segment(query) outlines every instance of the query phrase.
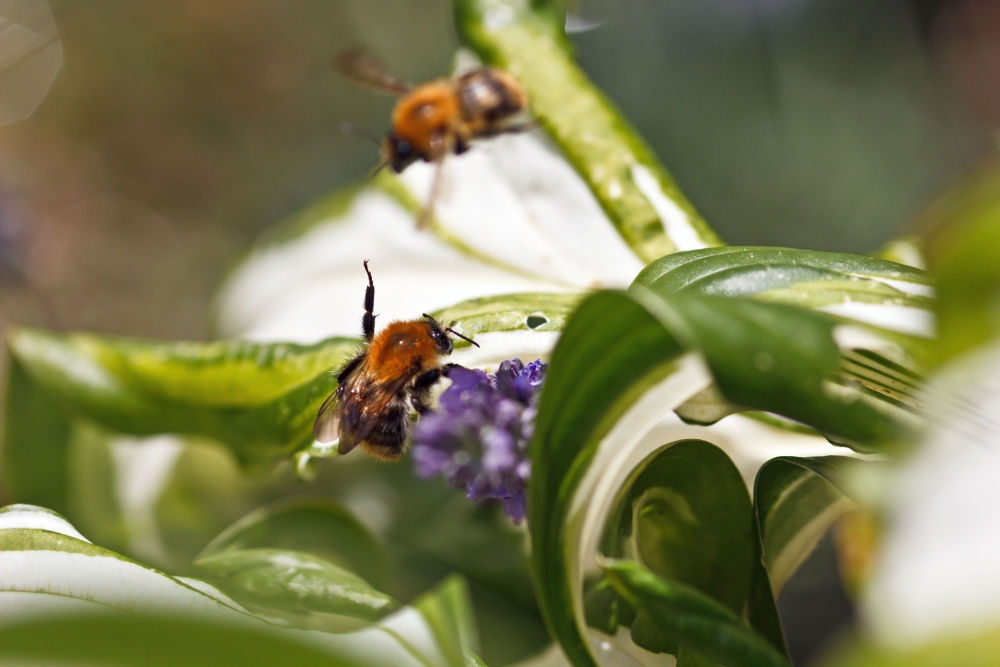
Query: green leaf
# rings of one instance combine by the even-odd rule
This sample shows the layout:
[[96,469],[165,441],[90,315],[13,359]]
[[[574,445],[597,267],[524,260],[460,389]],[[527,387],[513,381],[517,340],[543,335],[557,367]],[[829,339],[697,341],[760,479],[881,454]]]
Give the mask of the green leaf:
[[[527,293],[473,299],[433,313],[436,318],[442,321],[457,323],[462,333],[470,336],[485,333],[527,331],[548,332],[561,332],[568,317],[580,301],[580,294],[559,294]],[[456,344],[464,347],[469,344],[460,341]]]
[[931,267],[939,279],[939,344],[936,350],[936,362],[943,363],[1000,335],[997,304],[1000,297],[1000,269],[996,260],[1000,245],[1000,168],[993,162],[959,184],[925,213],[924,225],[933,230],[927,243]]
[[[924,271],[881,259],[847,254],[764,247],[725,247],[679,253],[658,259],[647,266],[636,278],[634,283],[663,295],[690,293],[712,296],[745,297],[761,301],[794,305],[830,313],[843,319],[886,328],[904,334],[930,336],[932,332],[933,285],[930,276]],[[919,343],[907,336],[896,338],[911,348],[921,349]]]
[[[332,663],[378,667],[389,664],[411,667],[451,667],[465,664],[454,659],[475,648],[476,629],[469,613],[470,607],[462,582],[451,580],[422,596],[415,607],[404,608],[361,630],[339,634],[280,628],[243,608],[209,584],[198,580],[172,577],[85,541],[72,525],[53,512],[33,506],[16,505],[0,509],[0,626],[29,622],[42,615],[113,614],[113,620],[128,628],[132,618],[185,618],[187,622],[215,628],[219,623],[253,632],[270,632],[298,645],[320,649]],[[149,656],[127,656],[141,664],[143,660],[157,661],[157,655],[170,655],[174,664],[189,662],[174,658],[195,647],[185,642],[186,633],[179,631],[156,641],[172,643],[168,651],[155,642],[144,645]],[[313,556],[299,555],[307,576],[319,570],[329,575],[333,566],[323,565]],[[24,644],[24,650],[45,658],[47,648],[37,643]],[[358,580],[346,572],[339,582],[357,586]],[[248,553],[231,551],[212,557],[221,560]],[[239,657],[241,646],[230,646],[223,655]],[[305,579],[302,590],[308,593],[316,580]],[[0,656],[5,656],[11,643],[0,645]],[[266,617],[287,623],[287,619],[270,613]],[[79,655],[88,655],[83,647]]]
[[755,482],[753,526],[755,554],[751,601],[748,607],[748,617],[752,625],[776,646],[784,647],[785,643],[775,601],[788,580],[813,551],[820,540],[839,518],[857,506],[845,494],[851,474],[861,466],[879,465],[843,457],[820,457],[812,458],[778,457],[762,465]]
[[725,665],[735,665],[750,667],[790,667],[789,661],[765,639],[755,633],[730,609],[693,588],[674,582],[668,583],[638,563],[620,560],[609,560],[604,563],[604,571],[618,592],[634,606],[649,616],[662,632],[683,638],[686,643],[709,659]]
[[533,612],[537,609],[528,567],[528,548],[525,531],[513,526],[498,503],[482,506],[470,502],[462,495],[454,498],[418,525],[406,531],[405,540],[425,553],[463,573],[469,579],[514,602],[527,611]]
[[602,542],[602,553],[609,558],[627,558],[641,563],[663,579],[692,587],[710,596],[737,614],[744,608],[750,583],[752,543],[746,527],[750,524],[751,501],[741,475],[727,455],[714,445],[701,441],[683,441],[666,446],[652,454],[634,469],[619,494]]
[[791,576],[812,552],[824,534],[841,516],[858,506],[844,494],[851,472],[863,466],[879,465],[845,457],[826,457],[808,458],[780,457],[769,461],[762,466],[755,484],[755,514],[761,528],[764,562],[769,574],[772,588],[777,595]]
[[964,667],[991,667],[997,663],[997,656],[1000,652],[1000,630],[992,629],[936,639],[929,642],[903,647],[894,647],[882,645],[868,637],[854,637],[852,641],[844,642],[816,663],[818,667],[950,667],[960,665]]
[[341,615],[370,621],[379,619],[399,607],[398,603],[355,574],[323,559],[303,552],[281,549],[242,549],[227,551],[199,558],[195,564],[223,590],[239,602],[256,607],[270,607],[300,613],[317,612]]
[[721,244],[718,238],[700,216],[644,142],[575,63],[563,31],[561,14],[543,5],[536,10],[519,0],[460,0],[454,5],[460,38],[488,64],[508,69],[527,90],[531,110],[589,187],[627,244],[646,262],[672,252]]
[[735,299],[675,295],[667,299],[641,297],[672,332],[690,348],[701,352],[721,393],[728,401],[745,409],[773,412],[808,425],[841,443],[864,447],[890,441],[901,433],[900,419],[916,415],[916,408],[885,398],[880,392],[868,391],[842,369],[845,359],[834,337],[835,322],[830,318],[794,307]]
[[36,663],[67,665],[129,665],[155,667],[181,665],[196,667],[220,667],[238,664],[245,667],[271,667],[282,663],[300,667],[352,667],[365,663],[333,654],[322,646],[288,637],[266,627],[236,625],[230,622],[180,617],[176,615],[106,615],[44,618],[0,628],[0,660],[7,664]]
[[440,584],[435,590],[419,598],[413,605],[426,620],[448,665],[452,667],[466,667],[468,654],[478,652],[478,635],[473,618],[471,601],[465,580],[461,576],[453,575]]
[[3,456],[4,485],[11,497],[23,502],[49,507],[65,513],[68,508],[67,486],[69,442],[72,424],[69,413],[31,378],[24,366],[16,357],[9,364]]
[[79,529],[96,543],[120,553],[130,553],[130,544],[134,527],[126,517],[119,494],[119,468],[115,461],[112,442],[116,436],[86,420],[78,420],[73,423],[68,455],[69,478],[67,482],[70,501],[67,515]]
[[[841,383],[846,382],[862,392],[864,400],[905,420],[920,407],[916,392],[923,379],[921,373],[930,353],[929,341],[909,334],[927,335],[933,316],[931,312],[933,289],[926,272],[883,260],[846,254],[759,247],[729,247],[678,253],[653,262],[638,275],[632,289],[647,288],[662,296],[690,294],[747,298],[762,302],[787,304],[820,311],[860,328],[834,329],[834,337],[840,349]],[[740,401],[730,396],[728,402],[715,390],[710,390],[681,407],[677,413],[692,422],[709,423],[739,410],[731,403]],[[767,366],[775,357],[772,351],[762,351],[762,356],[751,361]]]
[[[706,632],[720,608],[728,610],[714,621],[729,627],[735,620],[745,635],[747,629],[737,618],[746,605],[751,579],[753,547],[748,529],[752,505],[743,479],[727,455],[715,446],[703,441],[683,441],[658,449],[633,470],[623,486],[607,524],[601,550],[604,558],[627,559],[650,570],[666,585],[685,592],[686,596],[672,607],[670,621],[665,624],[645,606],[636,606],[633,597],[622,590],[621,582],[609,574],[616,595],[601,594],[604,580],[596,585],[586,601],[587,624],[615,637],[618,625],[631,626],[632,642],[648,651],[674,654],[680,658],[681,649],[700,653]],[[595,603],[605,606],[603,610],[594,608]]]
[[[9,350],[29,379],[73,416],[85,416],[104,426],[124,433],[149,434],[170,432],[207,436],[227,444],[242,462],[258,462],[293,452],[311,442],[312,421],[320,404],[336,385],[329,371],[350,353],[356,343],[349,339],[332,339],[310,346],[283,344],[266,345],[234,341],[214,343],[156,343],[79,334],[62,336],[35,330],[19,330],[8,336]],[[30,430],[15,431],[5,446],[17,452],[31,452]],[[42,421],[31,421],[30,429],[41,428]]]
[[[839,439],[880,448],[903,432],[895,412],[879,410],[841,377],[842,354],[834,339],[835,319],[791,306],[728,298],[682,295],[662,296],[638,286],[627,292],[599,292],[586,298],[569,320],[552,357],[531,446],[532,470],[528,510],[532,544],[532,566],[540,608],[549,628],[575,666],[593,665],[584,604],[585,579],[600,572],[594,562],[616,493],[637,465],[658,448],[671,442],[656,431],[662,417],[714,382],[728,400],[739,405],[791,417]],[[716,435],[706,428],[700,437],[711,442]]]
[[196,564],[205,566],[206,559],[239,551],[262,549],[286,550],[308,554],[355,573],[363,579],[379,586],[387,586],[389,575],[387,558],[383,548],[370,533],[354,516],[335,501],[323,498],[294,497],[282,500],[254,511],[230,526],[209,543],[196,559]]
[[[696,387],[679,386],[677,402],[701,388],[696,382],[704,377],[679,363],[683,348],[643,306],[621,293],[600,292],[586,298],[568,323],[553,355],[536,422],[536,432],[531,444],[532,480],[529,488],[528,521],[532,542],[532,566],[539,606],[550,630],[574,666],[595,665],[576,615],[581,615],[583,576],[577,558],[589,558],[580,543],[583,518],[579,509],[570,513],[574,496],[579,493],[602,438],[642,394],[667,376],[690,376]],[[593,496],[593,481],[583,492]]]
[[[115,610],[127,613],[185,613],[197,617],[237,621],[252,618],[220,594],[209,594],[198,588],[83,540],[67,522],[63,528],[51,525],[51,519],[43,521],[30,517],[23,525],[0,530],[0,597],[4,597],[3,610],[12,616],[45,613],[73,613]],[[24,506],[11,506],[21,514],[25,514]],[[0,514],[0,521],[7,517]]]
[[[65,464],[69,417],[85,417],[109,429],[130,434],[176,433],[205,436],[226,444],[241,462],[253,464],[288,455],[312,444],[312,424],[320,404],[337,387],[332,371],[358,348],[356,339],[334,338],[312,345],[250,343],[241,341],[163,343],[80,334],[63,335],[24,329],[11,333],[7,342],[13,359],[5,452],[15,498],[35,497],[57,506],[65,506]],[[436,313],[470,335],[490,337],[480,350],[459,344],[454,361],[470,366],[496,364],[510,356],[544,357],[553,346],[558,329],[579,297],[575,295],[519,294],[472,300]]]

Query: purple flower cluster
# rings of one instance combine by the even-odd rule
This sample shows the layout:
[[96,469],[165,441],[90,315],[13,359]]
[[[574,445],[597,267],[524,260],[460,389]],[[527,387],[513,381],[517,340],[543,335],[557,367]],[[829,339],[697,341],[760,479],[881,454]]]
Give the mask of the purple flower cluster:
[[461,368],[453,369],[448,376],[452,383],[440,396],[440,410],[423,416],[415,428],[413,458],[417,473],[422,479],[442,475],[453,486],[466,489],[469,499],[503,499],[505,510],[518,524],[525,514],[526,484],[530,476],[527,446],[533,433],[537,398],[547,366],[539,360],[526,365],[516,358],[502,361],[496,374]]

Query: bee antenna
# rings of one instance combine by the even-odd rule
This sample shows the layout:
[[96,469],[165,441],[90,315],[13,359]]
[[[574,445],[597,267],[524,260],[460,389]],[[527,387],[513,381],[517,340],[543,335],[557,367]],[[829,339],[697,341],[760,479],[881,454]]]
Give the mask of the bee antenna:
[[372,130],[354,125],[348,122],[343,122],[341,125],[341,130],[346,134],[365,139],[381,145],[382,137],[376,132]]
[[473,340],[467,337],[456,331],[449,326],[445,331],[453,334],[462,339],[479,348],[481,346]]

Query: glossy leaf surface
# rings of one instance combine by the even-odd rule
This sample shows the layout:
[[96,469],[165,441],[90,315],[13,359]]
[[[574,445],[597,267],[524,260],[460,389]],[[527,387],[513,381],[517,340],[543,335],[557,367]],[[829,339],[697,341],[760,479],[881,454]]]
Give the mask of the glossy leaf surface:
[[750,667],[787,667],[791,664],[783,655],[763,638],[752,631],[734,612],[705,595],[685,585],[663,580],[636,562],[611,560],[605,566],[605,572],[618,592],[635,607],[646,614],[664,636],[679,638],[707,658],[724,665],[735,665]]
[[271,607],[296,612],[322,612],[375,621],[399,607],[398,603],[356,575],[323,559],[301,552],[277,549],[240,549],[199,558],[197,564],[204,575],[239,602],[260,607]]
[[[906,336],[930,337],[933,333],[933,282],[926,272],[882,259],[846,254],[766,247],[726,247],[692,251],[663,257],[649,264],[637,277],[634,284],[648,288],[662,295],[689,293],[711,296],[746,297],[761,301],[794,305],[829,313],[840,318],[887,329]],[[898,337],[913,349],[918,347],[918,342]]]
[[[593,665],[595,656],[585,629],[584,580],[599,571],[594,560],[616,493],[647,455],[671,441],[658,440],[657,425],[661,417],[714,381],[726,398],[735,404],[784,415],[844,440],[878,448],[902,431],[892,412],[828,388],[831,383],[839,387],[842,354],[834,339],[835,319],[787,305],[728,298],[680,295],[664,296],[637,287],[628,293],[604,292],[587,297],[568,322],[553,356],[532,445],[533,480],[529,491],[529,519],[533,548],[532,562],[541,608],[551,629],[575,665]],[[744,598],[752,560],[746,556],[742,566],[742,591],[729,600],[737,607]],[[713,431],[706,428],[704,439],[712,441]],[[751,533],[748,519],[743,536]]]
[[751,624],[776,646],[784,647],[785,642],[775,601],[786,582],[813,551],[824,534],[845,514],[858,506],[848,496],[851,474],[864,466],[879,465],[843,457],[827,457],[809,458],[781,457],[764,463],[756,479],[754,493],[753,535],[755,552],[753,578],[748,615]]

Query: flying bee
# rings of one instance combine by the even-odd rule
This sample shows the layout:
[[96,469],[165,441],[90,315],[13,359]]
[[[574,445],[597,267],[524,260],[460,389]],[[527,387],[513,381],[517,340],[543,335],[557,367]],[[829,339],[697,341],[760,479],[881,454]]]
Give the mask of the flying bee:
[[375,335],[374,283],[366,260],[363,265],[368,277],[362,323],[365,347],[341,369],[337,375],[338,387],[323,403],[314,422],[314,438],[323,444],[339,439],[338,452],[342,456],[358,446],[375,458],[390,461],[401,458],[409,441],[411,408],[421,415],[429,410],[428,401],[432,387],[456,365],[452,364],[441,365],[441,357],[452,354],[454,344],[447,334],[452,334],[478,347],[475,342],[425,314],[423,320],[392,322]]
[[[392,128],[382,140],[380,166],[387,165],[397,174],[417,160],[435,163],[436,169],[429,201],[417,222],[418,228],[425,227],[432,216],[434,202],[440,194],[443,161],[449,154],[461,154],[469,150],[472,141],[496,136],[504,133],[524,131],[538,127],[535,121],[519,122],[517,117],[528,108],[524,90],[514,77],[500,69],[480,67],[448,79],[440,79],[413,88],[392,75],[382,63],[369,53],[357,48],[348,48],[335,56],[334,65],[345,78],[359,85],[402,96],[392,114]],[[349,131],[354,127],[346,124],[344,129]]]

